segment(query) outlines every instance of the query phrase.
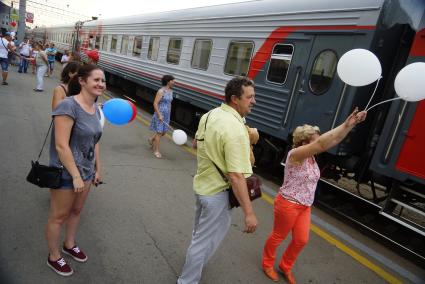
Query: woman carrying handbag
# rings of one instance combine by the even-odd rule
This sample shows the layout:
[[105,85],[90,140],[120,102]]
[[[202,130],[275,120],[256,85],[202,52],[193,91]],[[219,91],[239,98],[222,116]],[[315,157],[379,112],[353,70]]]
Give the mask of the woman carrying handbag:
[[[102,134],[102,128],[100,124],[100,114],[95,102],[96,98],[102,95],[105,88],[105,79],[103,71],[93,65],[87,65],[80,68],[77,74],[71,81],[69,86],[76,84],[81,85],[81,91],[77,95],[65,98],[53,111],[54,126],[50,148],[50,166],[64,166],[59,189],[50,189],[51,198],[49,215],[46,230],[46,237],[49,250],[47,265],[59,275],[68,276],[72,274],[73,270],[62,257],[61,252],[70,256],[78,262],[87,262],[88,256],[76,245],[76,235],[81,213],[92,183],[96,185],[101,182],[99,151],[99,141]],[[59,243],[61,228],[65,223],[65,239],[60,250]]]

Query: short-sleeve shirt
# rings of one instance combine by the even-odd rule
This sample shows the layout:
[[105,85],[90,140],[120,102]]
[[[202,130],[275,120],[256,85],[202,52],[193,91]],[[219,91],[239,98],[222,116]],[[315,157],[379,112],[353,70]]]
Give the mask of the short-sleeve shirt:
[[[250,152],[249,137],[244,124],[245,122],[236,110],[226,104],[222,104],[219,108],[213,109],[210,113],[204,114],[200,121],[196,135],[197,143],[197,159],[198,165],[193,184],[195,193],[201,195],[214,195],[228,188],[229,184],[225,182],[212,161],[218,166],[225,175],[229,172],[241,173],[248,177],[252,174],[252,169],[250,161]],[[205,129],[205,122],[207,122],[206,129]]]
[[36,55],[34,55],[36,66],[47,66],[47,63],[43,60],[43,56],[45,56],[45,52],[43,51],[38,51],[33,53]]
[[293,151],[294,150],[289,151],[287,156],[285,169],[284,176],[284,180],[282,186],[278,192],[284,197],[295,200],[303,205],[307,206],[311,206],[314,201],[315,192],[320,175],[320,170],[315,160],[309,161],[309,159],[305,159],[301,164],[288,163],[290,157]]
[[9,42],[6,38],[0,37],[1,42],[0,43],[0,58],[8,58],[8,50],[9,52],[8,48]]
[[48,48],[44,51],[48,54],[48,61],[50,62],[54,62],[55,60],[55,58],[57,51],[55,48]]
[[[93,177],[95,172],[95,146],[99,141],[102,134],[102,128],[100,122],[100,116],[99,109],[95,107],[96,111],[94,114],[90,114],[85,111],[73,97],[67,97],[52,111],[52,117],[66,115],[70,117],[75,121],[71,131],[71,135],[69,145],[73,155],[74,160],[82,178],[85,182]],[[58,167],[62,165],[55,147],[55,132],[53,127],[51,135],[50,154],[50,165]],[[62,176],[63,179],[72,179],[72,178],[68,171],[64,168]]]

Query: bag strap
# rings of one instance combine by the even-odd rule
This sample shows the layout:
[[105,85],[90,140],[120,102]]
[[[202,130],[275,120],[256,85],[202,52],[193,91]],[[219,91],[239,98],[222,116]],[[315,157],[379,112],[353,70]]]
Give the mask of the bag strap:
[[39,158],[40,158],[45,145],[47,140],[47,138],[51,130],[53,123],[53,118],[52,118],[48,131],[45,138],[41,149],[36,161],[38,162]]
[[8,47],[5,46],[3,39],[3,36],[1,39],[2,44],[8,52],[11,52]]
[[[40,158],[42,153],[47,140],[47,138],[51,130],[54,120],[53,118],[52,118],[48,131],[45,138],[41,149],[36,161],[37,161],[37,163]],[[74,130],[75,122],[76,124],[76,119],[74,119],[74,122],[71,130],[70,137],[70,141]]]
[[[218,171],[225,182],[228,183],[229,181],[225,174],[222,172],[220,168],[216,165],[212,159],[209,159],[214,165]],[[212,111],[212,110],[208,112],[204,126],[204,138],[205,136],[205,135],[208,119]],[[206,139],[197,139],[197,141],[203,141]]]

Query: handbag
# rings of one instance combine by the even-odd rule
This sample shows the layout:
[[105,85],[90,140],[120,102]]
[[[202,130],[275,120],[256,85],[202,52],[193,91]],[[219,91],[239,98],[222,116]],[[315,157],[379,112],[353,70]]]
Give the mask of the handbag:
[[[259,177],[257,175],[253,174],[250,177],[246,178],[247,187],[248,195],[251,201],[255,200],[262,196],[261,186],[261,182]],[[235,195],[233,191],[231,186],[230,185],[228,189],[229,195],[229,208],[233,208],[241,206]],[[216,164],[210,159],[210,160],[214,165],[218,171],[225,182],[228,183],[228,179]],[[206,130],[206,128],[209,116],[210,115],[212,111],[210,111],[207,116],[206,119],[204,127],[204,133]],[[200,139],[197,141],[204,141],[204,139]]]
[[[259,177],[255,174],[252,174],[250,177],[246,178],[247,187],[248,195],[251,201],[252,201],[261,197],[262,196],[261,185],[261,181]],[[229,207],[231,208],[240,207],[240,204],[235,195],[233,191],[231,185],[228,190],[229,194]],[[228,179],[216,164],[212,161],[214,165],[218,171],[225,182],[228,183]]]
[[46,143],[47,138],[49,134],[53,124],[53,119],[52,119],[42,147],[40,152],[36,161],[31,161],[31,169],[26,179],[29,182],[42,188],[51,188],[55,189],[60,187],[63,167],[56,167],[43,165],[38,162],[41,156],[43,150]]

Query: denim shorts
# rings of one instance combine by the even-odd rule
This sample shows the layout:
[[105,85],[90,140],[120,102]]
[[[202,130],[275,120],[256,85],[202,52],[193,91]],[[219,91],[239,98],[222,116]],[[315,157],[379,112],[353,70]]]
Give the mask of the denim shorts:
[[8,72],[9,60],[8,58],[0,58],[0,62],[2,71],[4,72]]
[[[56,189],[68,189],[72,190],[74,189],[73,180],[71,179],[63,179],[62,177],[60,184],[60,186]],[[94,179],[94,175],[93,175],[86,179],[82,181],[85,181],[83,182],[92,181]]]

